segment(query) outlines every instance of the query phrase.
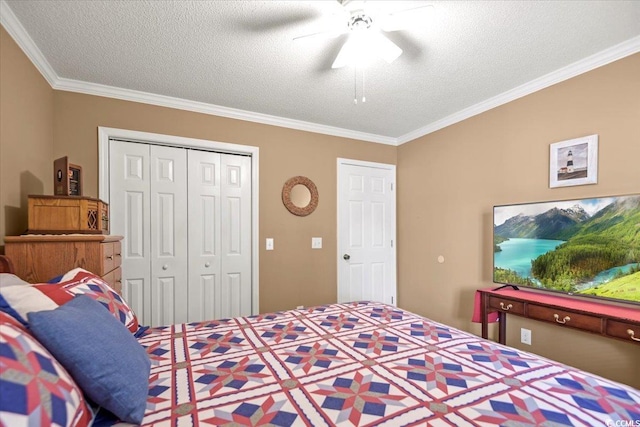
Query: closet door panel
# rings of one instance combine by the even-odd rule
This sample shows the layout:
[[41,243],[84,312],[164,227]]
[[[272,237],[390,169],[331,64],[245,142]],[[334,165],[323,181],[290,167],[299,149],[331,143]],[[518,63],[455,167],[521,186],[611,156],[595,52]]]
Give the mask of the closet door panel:
[[150,150],[150,169],[151,183],[150,187],[152,236],[151,241],[151,277],[152,325],[166,325],[176,323],[183,323],[187,321],[187,282],[188,276],[187,237],[187,161],[186,150],[177,148],[151,145]]
[[232,273],[226,275],[223,281],[223,285],[221,287],[221,299],[226,303],[221,308],[221,317],[226,318],[240,316],[243,310],[242,295],[242,283],[243,275],[236,273]]
[[150,249],[150,223],[149,219],[150,205],[149,187],[150,183],[150,145],[111,140],[110,145],[110,185],[111,189],[110,200],[110,222],[112,233],[124,235],[122,243],[122,295],[140,319],[143,324],[149,324],[151,320],[151,276],[149,267],[151,258]]
[[190,276],[189,303],[189,322],[196,322],[221,318],[219,314],[221,309],[219,305],[219,287],[218,283],[219,279],[219,274],[204,275],[196,276],[197,283],[192,283],[192,279]]
[[221,304],[220,293],[220,229],[221,225],[220,210],[220,170],[221,154],[194,150],[188,150],[188,165],[189,251],[188,316],[189,322],[201,321],[215,319],[220,317]]
[[221,218],[222,222],[221,239],[221,270],[222,306],[226,309],[225,317],[251,315],[251,158],[243,156],[223,155],[221,159],[221,177],[222,181],[221,190]]

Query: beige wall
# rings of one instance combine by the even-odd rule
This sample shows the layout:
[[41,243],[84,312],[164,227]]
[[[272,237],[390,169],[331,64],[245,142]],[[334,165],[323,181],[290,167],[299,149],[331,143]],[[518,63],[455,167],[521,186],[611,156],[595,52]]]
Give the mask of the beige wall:
[[4,245],[4,236],[20,234],[27,229],[27,195],[49,193],[53,191],[52,175],[53,129],[53,117],[54,91],[5,30],[0,25],[0,246]]
[[[479,333],[479,326],[470,323],[475,288],[492,286],[492,205],[633,193],[640,193],[640,54],[636,54],[515,101],[401,146],[398,150],[398,239],[399,305],[438,321]],[[507,343],[594,372],[640,387],[640,359],[637,346],[580,332],[570,331],[522,319],[509,318]],[[549,144],[591,134],[599,134],[599,176],[597,185],[548,189]],[[533,346],[519,345],[520,326],[532,329]],[[446,257],[443,265],[436,262],[439,255]]]

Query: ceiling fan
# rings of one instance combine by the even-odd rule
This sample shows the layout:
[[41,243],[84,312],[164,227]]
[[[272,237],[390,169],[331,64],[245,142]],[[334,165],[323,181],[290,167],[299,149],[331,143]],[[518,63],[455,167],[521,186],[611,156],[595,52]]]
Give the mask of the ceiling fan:
[[[393,2],[386,2],[359,0],[336,0],[343,8],[343,15],[337,18],[342,21],[336,28],[316,33],[295,37],[294,40],[313,38],[334,38],[344,34],[348,34],[348,38],[341,48],[333,63],[331,68],[339,68],[349,65],[362,65],[377,56],[390,64],[403,53],[402,49],[382,33],[407,29],[423,22],[425,12],[429,12],[433,9],[433,5],[423,5],[389,12],[385,12],[379,5]],[[346,26],[344,19],[346,14]]]

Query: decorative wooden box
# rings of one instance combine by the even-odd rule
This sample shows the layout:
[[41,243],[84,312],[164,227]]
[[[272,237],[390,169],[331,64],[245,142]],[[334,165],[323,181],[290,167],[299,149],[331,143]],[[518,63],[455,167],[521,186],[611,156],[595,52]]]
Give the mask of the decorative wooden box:
[[108,204],[98,199],[74,196],[60,196],[28,195],[28,227],[27,234],[109,234],[109,219]]

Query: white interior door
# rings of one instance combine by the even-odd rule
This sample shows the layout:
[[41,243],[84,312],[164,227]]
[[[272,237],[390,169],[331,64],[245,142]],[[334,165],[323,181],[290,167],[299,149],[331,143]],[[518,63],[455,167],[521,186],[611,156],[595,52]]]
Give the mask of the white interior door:
[[338,159],[338,302],[365,300],[377,301],[395,305],[397,300],[396,295],[396,252],[395,248],[396,228],[395,165],[390,165],[356,161],[345,159]]

